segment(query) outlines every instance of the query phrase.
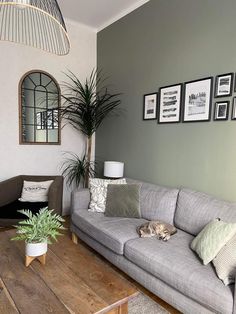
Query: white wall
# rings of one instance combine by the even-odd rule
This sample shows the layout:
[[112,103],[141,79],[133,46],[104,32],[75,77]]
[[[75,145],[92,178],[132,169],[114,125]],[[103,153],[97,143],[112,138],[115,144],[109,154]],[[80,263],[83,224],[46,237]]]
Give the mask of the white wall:
[[[59,57],[34,48],[19,45],[7,42],[0,42],[0,181],[19,174],[29,174],[52,175],[61,173],[60,167],[64,157],[61,155],[66,151],[72,151],[82,156],[84,148],[84,139],[82,135],[68,126],[64,127],[62,131],[62,143],[60,146],[48,145],[19,145],[18,92],[18,83],[25,72],[35,69],[45,70],[55,77],[60,84],[66,78],[62,72],[70,70],[76,74],[83,80],[88,76],[93,68],[96,67],[96,32],[92,29],[68,20],[66,23],[71,43],[71,51],[67,56]],[[70,192],[66,187],[64,195],[64,213],[68,213],[70,201]]]

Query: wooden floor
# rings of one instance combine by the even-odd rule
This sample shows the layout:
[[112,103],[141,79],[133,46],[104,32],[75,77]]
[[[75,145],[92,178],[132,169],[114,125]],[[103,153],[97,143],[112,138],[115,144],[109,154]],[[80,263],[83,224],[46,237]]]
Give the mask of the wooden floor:
[[[75,265],[81,265],[81,259],[82,255],[86,253],[90,255],[91,254],[104,263],[105,263],[121,276],[121,278],[124,278],[133,285],[134,285],[136,289],[142,292],[147,295],[164,308],[172,314],[180,314],[180,312],[175,309],[159,298],[147,290],[129,277],[110,263],[102,257],[96,252],[92,249],[88,247],[85,243],[79,240],[77,250],[77,254],[73,258],[69,257],[70,253],[63,256],[63,263],[67,263]],[[15,311],[15,305],[11,298],[8,298],[9,294],[4,284],[0,279],[0,313],[12,314],[19,313]],[[61,245],[55,244],[50,247],[53,249],[53,253],[57,255],[59,254],[62,249]],[[13,245],[16,245],[20,250],[23,254],[23,244],[18,243],[14,242]],[[40,270],[40,264],[34,262],[33,266],[34,272],[36,266],[36,270]],[[70,235],[68,229],[65,233],[66,241],[68,243]],[[51,273],[47,273],[47,276],[54,277],[56,278],[57,274],[53,271]],[[1,304],[7,304],[8,308],[5,309],[5,312],[2,311]],[[19,280],[25,280],[24,275],[19,273]],[[66,218],[66,225],[67,229],[69,226],[69,218]],[[87,267],[86,263],[86,259],[85,257],[83,268]],[[11,302],[3,302],[7,297]],[[90,301],[85,299],[83,304]],[[79,263],[75,258],[80,259]],[[0,229],[0,232],[4,231],[4,229]],[[26,298],[26,296],[22,296],[22,298]],[[65,313],[61,311],[60,313]]]
[[169,313],[174,314],[181,314],[181,312],[180,312],[164,301],[145,288],[130,277],[116,267],[95,251],[89,247],[83,242],[80,240],[78,240],[78,243],[81,245],[85,246],[106,263],[108,264],[114,269],[122,276],[128,280],[131,283],[140,291],[151,298],[153,301],[157,303],[169,312]]
[[[168,311],[169,313],[174,314],[182,314],[178,310],[174,308],[170,305],[161,299],[151,292],[146,289],[141,285],[134,280],[108,261],[94,250],[88,246],[83,242],[80,240],[79,239],[79,243],[84,246],[88,248],[90,250],[101,259],[106,263],[108,264],[114,269],[118,272],[125,278],[134,285],[135,285],[137,289],[146,295],[150,297],[153,301],[157,303]],[[65,228],[66,227],[68,231],[69,229],[70,222],[70,218],[68,215],[66,218]]]

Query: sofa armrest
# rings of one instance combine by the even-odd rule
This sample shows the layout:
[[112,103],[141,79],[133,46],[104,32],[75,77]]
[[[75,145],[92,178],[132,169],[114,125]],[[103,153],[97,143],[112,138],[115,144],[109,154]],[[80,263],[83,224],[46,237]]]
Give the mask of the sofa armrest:
[[11,178],[4,181],[0,182],[0,207],[8,204],[12,202],[18,200],[16,199],[20,198],[22,190],[22,186],[23,182],[21,176],[18,176]]
[[90,198],[90,193],[89,189],[80,189],[72,192],[71,201],[71,215],[75,212],[82,209],[87,209],[89,208]]
[[59,177],[55,177],[54,181],[51,185],[49,189],[48,196],[48,205],[49,209],[54,209],[58,214],[62,214],[62,210],[63,192],[63,182],[64,178],[61,176],[57,176]]

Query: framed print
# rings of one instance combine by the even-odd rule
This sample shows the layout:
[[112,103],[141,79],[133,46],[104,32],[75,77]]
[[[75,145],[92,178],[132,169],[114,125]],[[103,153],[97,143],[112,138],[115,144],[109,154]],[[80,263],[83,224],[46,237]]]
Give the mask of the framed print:
[[143,120],[153,120],[157,119],[157,98],[158,94],[157,93],[154,93],[150,94],[146,94],[144,95],[143,108]]
[[232,107],[232,114],[231,118],[232,120],[236,120],[236,97],[233,98]]
[[158,123],[169,123],[180,122],[180,113],[182,88],[182,84],[175,84],[177,85],[173,85],[165,87],[161,87],[159,90],[159,102],[158,119]]
[[226,102],[216,102],[215,104],[214,119],[215,121],[224,120],[228,120],[229,103],[231,103],[228,101],[224,101]]
[[233,78],[234,74],[233,73],[229,73],[227,74],[219,75],[216,77],[215,86],[215,96],[216,98],[219,97],[231,96],[232,94]]
[[212,88],[213,78],[209,77],[198,80],[187,82],[185,83],[184,94],[184,103],[183,122],[209,121],[210,117],[212,97]]

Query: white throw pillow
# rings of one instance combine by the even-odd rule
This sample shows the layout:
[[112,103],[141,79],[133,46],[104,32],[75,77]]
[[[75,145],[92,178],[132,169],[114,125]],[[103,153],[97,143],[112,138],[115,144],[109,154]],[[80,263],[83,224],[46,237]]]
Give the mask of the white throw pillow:
[[94,212],[105,212],[107,189],[108,184],[126,184],[126,179],[121,179],[115,180],[105,179],[91,178],[89,181],[89,186],[91,197],[91,199],[89,207],[89,211]]
[[23,187],[22,191],[21,198],[19,198],[19,201],[24,202],[47,202],[48,200],[48,192],[50,187],[53,182],[53,180],[39,182],[27,181],[24,180]]

